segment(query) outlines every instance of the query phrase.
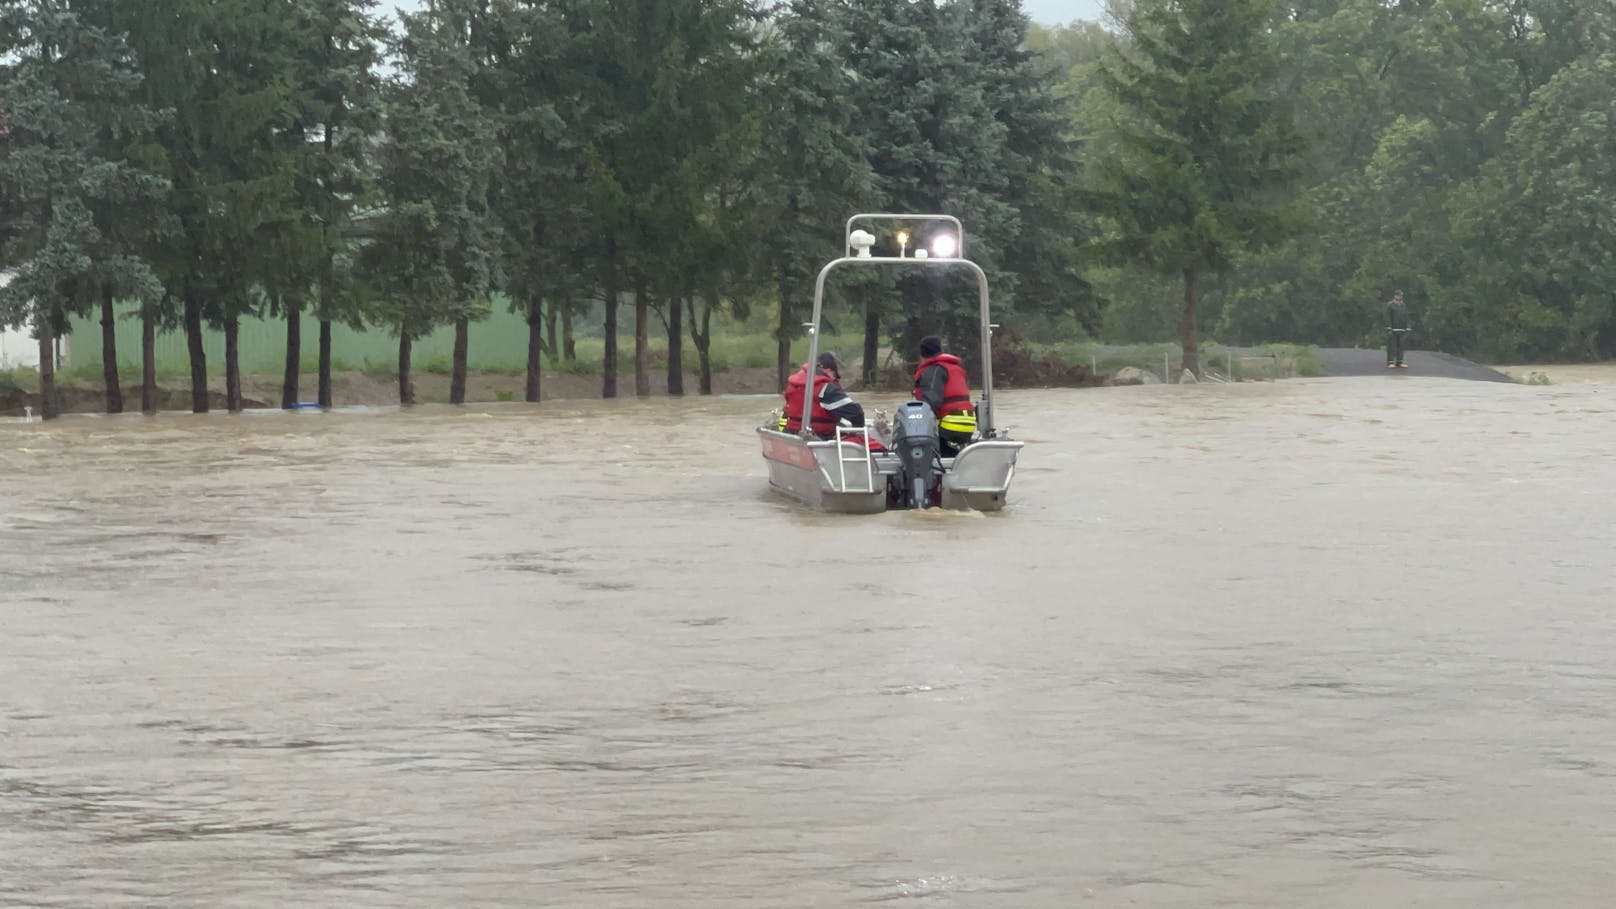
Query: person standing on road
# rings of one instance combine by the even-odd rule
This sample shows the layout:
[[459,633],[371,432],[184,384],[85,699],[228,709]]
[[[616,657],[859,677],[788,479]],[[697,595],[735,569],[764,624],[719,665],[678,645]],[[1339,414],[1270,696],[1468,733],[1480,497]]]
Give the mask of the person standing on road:
[[1410,327],[1409,316],[1401,290],[1396,290],[1391,300],[1386,304],[1385,315],[1388,338],[1387,347],[1387,368],[1408,368],[1404,362],[1404,336]]

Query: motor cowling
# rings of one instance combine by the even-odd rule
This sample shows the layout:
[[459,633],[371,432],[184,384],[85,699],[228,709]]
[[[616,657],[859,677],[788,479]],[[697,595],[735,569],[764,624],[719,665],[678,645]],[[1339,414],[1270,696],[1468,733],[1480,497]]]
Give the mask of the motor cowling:
[[893,418],[892,441],[891,449],[898,455],[901,467],[899,497],[904,508],[924,508],[930,506],[930,492],[939,462],[939,431],[937,417],[928,404],[923,401],[908,401],[899,407]]

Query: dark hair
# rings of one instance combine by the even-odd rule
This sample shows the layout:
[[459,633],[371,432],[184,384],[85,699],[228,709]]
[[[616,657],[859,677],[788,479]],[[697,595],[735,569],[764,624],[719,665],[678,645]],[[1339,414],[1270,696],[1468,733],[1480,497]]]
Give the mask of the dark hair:
[[920,353],[923,358],[929,358],[939,355],[942,351],[942,343],[940,338],[936,336],[927,336],[920,341]]
[[817,360],[818,367],[824,369],[828,369],[840,374],[840,362],[836,355],[832,352],[827,351],[819,354]]

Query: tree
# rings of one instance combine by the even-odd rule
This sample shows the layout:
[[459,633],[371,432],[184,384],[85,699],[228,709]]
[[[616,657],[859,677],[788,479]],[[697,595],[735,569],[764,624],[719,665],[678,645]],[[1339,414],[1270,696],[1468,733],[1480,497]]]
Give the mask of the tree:
[[1114,55],[1103,71],[1104,84],[1124,115],[1113,127],[1118,143],[1091,165],[1096,187],[1090,197],[1109,222],[1110,231],[1094,246],[1104,259],[1182,276],[1183,300],[1179,330],[1184,368],[1199,376],[1197,306],[1200,283],[1205,274],[1226,272],[1241,253],[1279,242],[1294,219],[1288,200],[1298,176],[1303,145],[1288,111],[1277,95],[1278,60],[1268,40],[1272,5],[1264,0],[1138,0],[1121,18],[1132,47]]
[[320,407],[331,407],[331,333],[334,320],[356,321],[361,303],[353,269],[363,218],[376,193],[368,155],[371,141],[380,125],[379,86],[375,71],[385,30],[374,14],[375,0],[308,0],[307,16],[298,19],[292,68],[297,87],[294,121],[284,135],[297,164],[296,218],[285,225],[281,235],[282,277],[272,293],[274,307],[285,316],[287,333],[282,407],[296,406],[301,368],[301,318],[311,298],[319,321],[317,399]]
[[755,185],[759,202],[768,204],[769,229],[754,231],[754,235],[768,237],[770,273],[778,304],[776,373],[780,390],[793,370],[790,347],[811,307],[814,279],[824,262],[843,253],[841,225],[850,214],[871,203],[875,180],[854,128],[855,110],[848,97],[849,76],[841,51],[849,43],[848,24],[830,0],[794,0],[778,21],[776,38],[766,51],[769,60],[763,90],[766,106],[762,162],[767,169]]
[[499,280],[500,231],[489,204],[490,182],[500,159],[495,127],[476,104],[471,87],[478,65],[468,38],[479,9],[457,0],[432,0],[422,13],[402,16],[405,32],[398,45],[402,76],[389,86],[385,136],[379,155],[386,213],[378,217],[374,242],[363,251],[375,302],[376,321],[389,325],[399,338],[400,404],[415,403],[410,374],[412,343],[439,325],[453,324],[456,332],[453,403],[463,403],[467,322],[486,313],[491,292]]
[[[985,104],[1005,131],[996,166],[1005,178],[1004,198],[1016,211],[1014,234],[998,240],[1003,270],[1014,276],[1014,294],[997,294],[1000,312],[1009,309],[1024,316],[1068,317],[1091,334],[1098,326],[1099,312],[1092,289],[1079,270],[1080,249],[1091,229],[1083,215],[1079,185],[1081,174],[1077,153],[1082,140],[1070,136],[1062,114],[1062,100],[1053,87],[1060,78],[1052,60],[1029,49],[1030,25],[1017,0],[974,0],[968,6],[966,63],[972,68],[971,81],[982,87]],[[974,341],[977,322],[974,316],[961,320]],[[961,325],[955,323],[955,345],[968,349],[959,336]]]
[[605,356],[603,366],[603,397],[616,396],[617,297],[625,285],[634,291],[636,394],[649,394],[649,315],[657,299],[676,306],[682,293],[669,265],[687,253],[699,203],[690,196],[700,181],[692,179],[711,137],[725,135],[732,121],[733,99],[746,85],[732,81],[748,51],[756,12],[750,0],[588,0],[580,5],[584,23],[579,44],[582,104],[588,113],[581,167],[599,239],[594,251],[605,308]]
[[557,360],[562,354],[556,335],[557,317],[586,286],[570,267],[582,254],[579,239],[589,230],[577,176],[578,139],[571,126],[584,118],[576,99],[577,78],[568,63],[575,37],[572,27],[555,4],[533,3],[495,8],[500,17],[480,34],[480,54],[485,63],[476,91],[482,108],[495,119],[505,167],[491,198],[504,238],[503,257],[510,311],[522,314],[528,329],[525,400],[540,401],[542,356]]
[[[750,1],[699,4],[685,19],[685,32],[673,39],[656,76],[662,129],[671,135],[670,164],[653,184],[649,208],[656,216],[646,254],[647,282],[665,326],[668,346],[667,387],[669,395],[683,394],[683,311],[700,289],[744,280],[747,264],[733,262],[730,257],[757,244],[755,232],[742,245],[736,232],[754,228],[744,180],[756,173],[761,124],[758,74],[767,63],[759,53],[752,29],[758,15]],[[704,393],[712,393],[707,333],[716,294],[703,294],[703,314],[690,325],[701,357]]]
[[[155,119],[136,99],[141,78],[122,39],[95,21],[107,12],[104,6],[55,0],[28,0],[0,8],[0,59],[10,59],[0,89],[3,136],[0,145],[0,210],[4,217],[5,259],[16,267],[14,278],[0,290],[0,324],[34,324],[40,345],[42,415],[48,419],[58,414],[54,385],[55,340],[68,316],[101,305],[109,336],[111,299],[116,293],[151,302],[162,296],[162,287],[149,263],[140,255],[139,244],[150,228],[135,227],[121,211],[151,214],[144,207],[168,189],[164,181],[136,165],[124,152],[148,136]],[[108,411],[122,410],[116,371],[116,350],[108,341]]]
[[1532,96],[1529,106],[1511,125],[1505,151],[1487,166],[1480,177],[1455,196],[1452,207],[1457,239],[1476,253],[1477,266],[1457,289],[1452,305],[1464,315],[1452,321],[1478,326],[1470,345],[1494,355],[1539,358],[1607,359],[1616,355],[1616,199],[1616,52],[1573,60]]
[[[171,295],[178,298],[190,357],[192,410],[199,413],[209,411],[208,370],[202,338],[205,323],[225,331],[227,403],[232,411],[242,408],[237,337],[240,316],[255,312],[266,273],[278,265],[268,251],[275,236],[297,216],[294,181],[299,173],[285,137],[295,126],[295,80],[287,77],[295,49],[295,18],[255,0],[150,0],[137,4],[113,4],[144,71],[144,95],[148,107],[171,112],[156,131],[173,191],[170,200],[176,227],[173,236],[151,246],[151,257]],[[159,314],[150,309],[143,313],[148,330]]]
[[[1074,216],[1076,164],[1051,84],[1056,80],[1025,47],[1029,24],[1014,0],[979,0],[945,3],[934,0],[850,0],[843,11],[848,33],[846,71],[855,76],[851,91],[858,115],[857,139],[874,168],[879,208],[892,212],[937,212],[959,216],[968,232],[964,248],[989,276],[998,312],[1020,308],[1028,314],[1064,313],[1095,322],[1091,295],[1076,268],[1075,251],[1086,229]],[[922,334],[943,333],[968,360],[978,347],[976,283],[965,274],[928,269],[877,278],[870,288],[896,287],[900,304],[896,312],[868,304],[865,324],[866,378],[871,378],[883,319],[905,357],[916,357]],[[935,226],[910,225],[913,246],[929,243]],[[1025,281],[1032,293],[1017,295]]]
[[[967,227],[966,251],[986,271],[1001,301],[1013,294],[1013,285],[1001,269],[998,250],[1018,232],[1017,213],[1008,196],[1009,175],[1001,165],[1008,130],[990,105],[974,63],[971,4],[944,4],[934,0],[851,0],[846,11],[850,36],[848,68],[859,76],[852,93],[859,115],[858,138],[874,168],[882,210],[894,212],[933,212],[957,215]],[[865,351],[873,353],[882,316],[887,316],[899,350],[914,352],[922,335],[963,319],[963,310],[975,311],[974,282],[962,275],[929,269],[878,277],[867,284],[872,290],[895,287],[901,306],[897,313],[868,312]],[[926,242],[927,234],[914,226],[912,248]],[[886,254],[897,254],[896,243],[886,242]]]

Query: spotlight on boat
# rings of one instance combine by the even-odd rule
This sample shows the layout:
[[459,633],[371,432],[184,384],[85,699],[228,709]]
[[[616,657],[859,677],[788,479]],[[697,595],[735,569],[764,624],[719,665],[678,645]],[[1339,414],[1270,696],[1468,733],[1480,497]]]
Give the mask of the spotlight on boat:
[[875,237],[867,231],[861,230],[854,230],[849,237],[849,243],[856,251],[856,258],[870,258],[870,249],[875,241]]
[[957,242],[952,234],[941,234],[932,239],[931,250],[931,255],[937,258],[952,258],[957,250]]

